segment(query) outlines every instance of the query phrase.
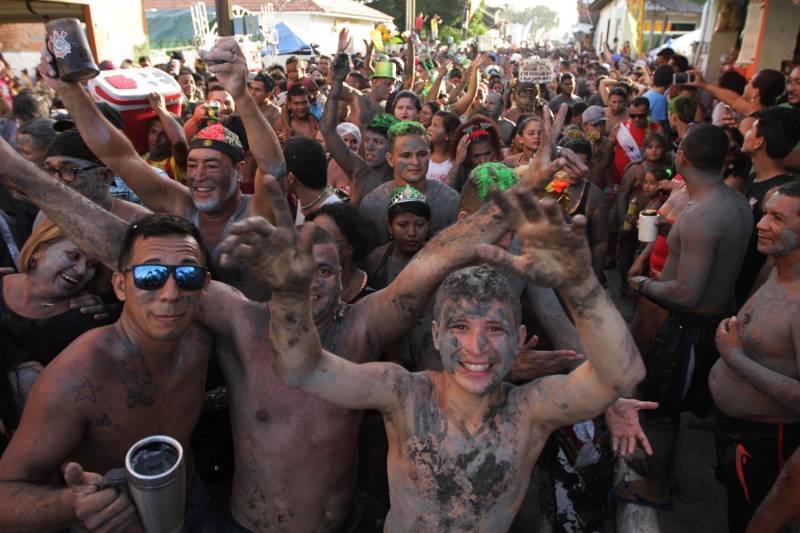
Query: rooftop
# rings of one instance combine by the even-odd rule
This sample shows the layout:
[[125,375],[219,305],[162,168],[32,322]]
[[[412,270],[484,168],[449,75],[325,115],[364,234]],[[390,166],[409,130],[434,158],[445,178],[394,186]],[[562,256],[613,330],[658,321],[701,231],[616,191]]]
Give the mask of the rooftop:
[[[312,12],[344,17],[348,16],[375,20],[390,21],[392,17],[382,12],[353,0],[271,0],[274,12]],[[187,8],[199,2],[196,0],[143,0],[144,9],[174,9]],[[261,10],[261,6],[266,5],[267,0],[234,0],[233,4],[257,13]],[[203,0],[207,7],[213,8],[215,4],[214,0]]]

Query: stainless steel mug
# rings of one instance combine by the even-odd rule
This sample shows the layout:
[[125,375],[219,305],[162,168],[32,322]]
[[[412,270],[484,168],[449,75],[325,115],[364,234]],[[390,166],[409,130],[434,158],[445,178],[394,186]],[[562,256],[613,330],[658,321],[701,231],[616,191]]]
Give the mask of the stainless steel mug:
[[80,22],[74,18],[62,18],[49,21],[45,26],[47,34],[46,38],[47,48],[54,57],[56,69],[61,80],[67,82],[73,82],[85,80],[96,77],[100,71],[96,64]]
[[162,435],[155,435],[143,439],[134,444],[126,454],[125,463],[129,490],[134,501],[142,524],[148,533],[176,533],[182,530],[185,506],[185,491],[186,479],[184,455],[181,444],[173,438]]

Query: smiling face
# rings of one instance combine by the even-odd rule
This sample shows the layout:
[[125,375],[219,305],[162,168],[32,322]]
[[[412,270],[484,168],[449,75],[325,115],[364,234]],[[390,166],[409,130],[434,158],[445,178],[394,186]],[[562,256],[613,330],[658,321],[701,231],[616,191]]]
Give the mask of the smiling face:
[[757,245],[758,251],[766,255],[784,256],[794,252],[800,247],[800,198],[774,193],[764,205],[764,215],[757,225],[758,240]]
[[430,106],[425,105],[419,113],[419,120],[426,128],[430,126],[433,118],[433,112],[430,107]]
[[74,244],[66,238],[40,246],[34,255],[36,266],[30,273],[33,278],[52,289],[51,294],[55,297],[66,297],[78,293],[93,279],[98,265],[96,261],[88,257]]
[[308,117],[309,113],[309,100],[307,96],[299,95],[289,97],[289,108],[293,118],[304,119]]
[[396,138],[392,149],[386,156],[388,164],[393,168],[395,181],[398,185],[403,184],[414,185],[426,179],[430,155],[430,151],[427,138],[419,135],[403,135]]
[[236,198],[239,185],[238,180],[243,163],[234,164],[228,156],[216,150],[205,148],[195,148],[188,154],[187,175],[191,184],[190,190],[195,207],[200,211],[207,213],[214,213],[220,211]]
[[485,395],[493,391],[509,372],[518,351],[524,342],[525,334],[525,326],[517,326],[513,310],[509,304],[492,299],[481,300],[457,298],[444,302],[440,312],[432,327],[434,345],[440,353],[444,373],[463,390],[476,395]]
[[[123,313],[124,320],[139,333],[151,339],[161,341],[176,340],[181,336],[196,318],[202,298],[206,295],[206,288],[196,291],[187,291],[180,289],[177,285],[174,274],[170,274],[164,286],[155,290],[143,290],[135,286],[132,272],[129,270],[123,273],[115,272],[112,281],[116,296],[125,302]],[[193,237],[186,235],[164,235],[151,237],[140,237],[133,243],[130,259],[127,266],[150,263],[169,265],[203,265],[200,246]],[[211,277],[207,276],[205,288]]]
[[389,146],[388,138],[375,132],[367,131],[364,136],[364,147],[365,161],[368,167],[372,168],[376,168],[387,164],[387,153]]

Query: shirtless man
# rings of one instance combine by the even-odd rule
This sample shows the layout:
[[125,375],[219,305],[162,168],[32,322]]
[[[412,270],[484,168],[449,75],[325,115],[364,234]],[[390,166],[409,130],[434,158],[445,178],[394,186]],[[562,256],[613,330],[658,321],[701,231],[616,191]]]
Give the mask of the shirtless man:
[[[648,369],[645,391],[646,400],[659,401],[661,407],[653,413],[668,434],[664,440],[677,439],[675,428],[670,426],[684,410],[692,410],[697,416],[706,417],[711,406],[708,377],[711,368],[719,356],[714,347],[714,336],[718,325],[733,309],[735,280],[744,257],[752,228],[752,213],[744,197],[723,183],[721,172],[728,144],[727,136],[721,127],[705,124],[692,127],[682,141],[676,156],[677,167],[686,184],[689,202],[676,221],[667,237],[669,253],[659,282],[641,275],[630,278],[630,287],[670,311],[668,318],[656,335],[656,339],[645,359]],[[674,443],[657,448],[654,458],[655,485],[631,483],[635,490],[647,492],[646,498],[668,506],[665,483],[671,464]],[[693,373],[689,364],[689,352],[694,349]],[[635,495],[618,494],[622,498],[636,500]],[[649,431],[657,431],[652,424]]]
[[[236,464],[231,503],[233,526],[258,531],[336,531],[346,522],[353,500],[361,412],[345,410],[282,384],[272,371],[272,356],[266,333],[272,311],[262,303],[247,300],[238,291],[213,281],[199,320],[215,333],[217,353],[230,390]],[[334,242],[313,247],[319,265],[314,298],[316,323],[327,349],[347,354],[351,361],[358,363],[373,360],[383,347],[413,327],[436,287],[451,270],[476,261],[475,243],[496,241],[509,227],[498,211],[486,208],[432,239],[390,286],[348,307],[339,302],[340,280],[338,253]],[[6,143],[0,141],[0,159],[10,163],[0,169],[0,175],[23,191],[59,225],[73,242],[107,265],[114,265],[125,224],[104,210],[86,211],[86,200],[45,176],[15,153]],[[278,218],[293,228],[293,219],[275,179],[269,179],[265,188]],[[545,160],[549,175],[565,163]],[[249,221],[243,221],[244,228],[233,224],[230,231],[239,233],[249,228]]]
[[[51,65],[49,52],[44,51],[39,71],[46,83],[54,89],[67,107],[87,145],[102,161],[126,182],[148,208],[155,212],[172,214],[186,218],[199,227],[206,248],[212,251],[211,270],[219,278],[241,284],[240,288],[249,294],[251,289],[231,271],[220,276],[214,248],[223,239],[230,224],[248,215],[267,214],[259,200],[260,188],[256,187],[254,196],[243,195],[238,186],[238,180],[244,166],[241,145],[229,130],[216,130],[217,139],[195,137],[190,144],[187,172],[189,187],[172,180],[165,180],[139,157],[130,141],[107,121],[92,103],[89,96],[79,83],[65,83],[57,79]],[[247,65],[237,42],[232,38],[221,38],[203,58],[211,63],[208,68],[227,89],[233,97],[248,133],[250,151],[262,171],[270,173],[282,181],[285,175],[285,163],[278,139],[246,89]]]
[[333,65],[333,82],[320,126],[328,151],[350,179],[351,200],[357,207],[366,195],[379,186],[393,178],[393,171],[386,159],[388,144],[387,133],[390,126],[398,121],[389,115],[381,116],[376,123],[370,122],[366,127],[364,134],[364,158],[349,149],[336,131],[336,117],[344,80],[349,73],[347,53],[341,52],[336,55]]
[[261,71],[248,77],[248,89],[251,96],[258,107],[273,128],[279,123],[281,110],[279,106],[275,105],[272,101],[276,85],[274,79],[264,71]]
[[743,532],[754,512],[776,479],[783,463],[800,444],[800,316],[800,187],[800,183],[794,182],[781,186],[766,203],[763,216],[757,226],[759,251],[773,259],[775,267],[766,282],[750,297],[737,315],[723,321],[717,331],[716,344],[721,356],[712,369],[709,378],[709,386],[718,410],[718,435],[716,439],[719,477],[723,479],[727,490],[729,527],[734,533]]
[[[183,219],[165,215],[149,215],[128,228],[112,281],[116,296],[125,301],[120,319],[115,324],[91,330],[78,338],[44,369],[30,394],[18,429],[0,461],[0,530],[20,532],[51,530],[80,524],[90,530],[117,531],[138,521],[128,491],[101,487],[104,472],[122,466],[129,447],[142,438],[156,434],[169,434],[190,450],[190,437],[201,412],[211,337],[201,328],[193,325],[210,279],[204,264],[205,253],[197,229]],[[190,487],[186,526],[192,531],[203,531],[202,524],[190,522],[188,515],[209,499],[202,487],[199,502]],[[171,270],[154,285],[148,270],[161,267],[155,265],[168,265]],[[64,485],[50,483],[63,467]],[[103,211],[78,197],[86,210]]]
[[[583,218],[578,216],[570,229],[556,203],[547,202],[543,210],[528,191],[517,192],[515,205],[499,193],[494,196],[522,241],[523,255],[515,257],[493,246],[479,247],[482,258],[508,268],[538,284],[556,287],[574,318],[589,360],[568,375],[550,376],[519,387],[503,382],[518,349],[524,344],[525,328],[521,326],[519,301],[506,277],[489,266],[471,267],[450,274],[437,292],[433,330],[436,346],[440,351],[444,372],[410,373],[392,363],[353,364],[323,349],[312,323],[311,300],[314,263],[311,248],[312,228],[304,228],[297,245],[280,254],[254,253],[249,263],[256,276],[275,280],[270,328],[276,373],[286,382],[349,409],[376,409],[384,415],[389,441],[388,467],[391,503],[385,531],[507,531],[525,495],[533,467],[548,435],[556,428],[598,415],[644,376],[644,369],[626,324],[591,273],[589,252],[583,233]],[[264,241],[271,242],[279,236],[270,228]],[[249,250],[263,250],[266,243]]]

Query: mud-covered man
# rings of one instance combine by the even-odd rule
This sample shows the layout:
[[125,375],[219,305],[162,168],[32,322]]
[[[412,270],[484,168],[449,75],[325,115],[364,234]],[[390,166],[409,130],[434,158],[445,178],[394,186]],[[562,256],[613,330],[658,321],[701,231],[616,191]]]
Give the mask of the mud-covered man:
[[[188,451],[190,438],[201,411],[212,337],[194,324],[209,281],[204,252],[197,229],[183,219],[166,215],[147,215],[127,229],[112,282],[117,297],[124,301],[122,315],[115,324],[91,330],[78,338],[47,366],[29,395],[19,428],[0,461],[0,531],[50,531],[79,524],[89,530],[118,531],[138,521],[128,492],[114,487],[101,489],[105,472],[123,466],[126,452],[136,441],[156,433],[174,436]],[[203,524],[190,521],[206,518],[197,512],[210,501],[201,480],[191,476],[186,524],[190,531],[205,531]],[[63,467],[63,483],[50,483]],[[101,209],[86,203],[85,208]]]
[[[764,215],[757,224],[758,251],[772,258],[776,266],[764,284],[750,297],[736,316],[723,321],[717,330],[716,344],[721,356],[712,369],[709,378],[709,386],[718,410],[716,443],[720,478],[725,484],[728,500],[728,520],[731,531],[742,532],[779,473],[782,464],[800,444],[800,372],[797,365],[800,360],[800,183],[783,184],[767,201],[763,209]],[[773,522],[767,512],[760,512],[763,525]]]
[[388,469],[391,500],[385,531],[507,531],[526,493],[531,471],[547,436],[557,427],[596,416],[644,377],[644,368],[625,323],[591,273],[591,260],[583,232],[585,220],[578,216],[571,227],[565,224],[559,207],[552,202],[541,208],[529,192],[519,191],[513,202],[499,193],[494,195],[520,238],[524,255],[515,257],[493,246],[480,247],[481,258],[503,265],[539,284],[556,287],[575,320],[589,360],[568,375],[551,376],[517,388],[503,381],[524,341],[525,329],[520,324],[519,300],[506,277],[486,265],[452,272],[437,291],[433,340],[441,353],[443,372],[410,373],[390,363],[353,364],[322,349],[311,318],[312,279],[315,266],[311,253],[312,227],[303,228],[296,248],[281,254],[260,254],[250,265],[275,282],[270,330],[276,372],[288,383],[349,409],[377,409],[384,415],[389,441]]

